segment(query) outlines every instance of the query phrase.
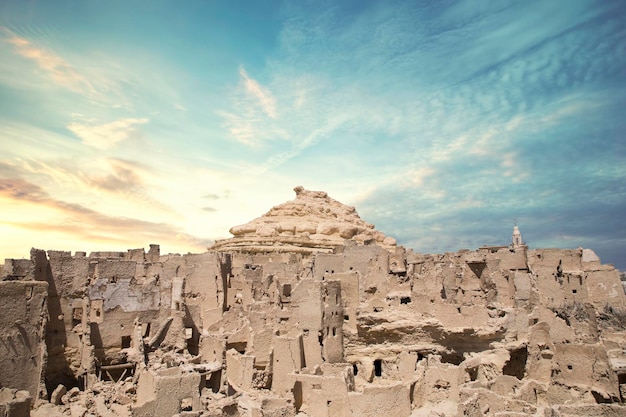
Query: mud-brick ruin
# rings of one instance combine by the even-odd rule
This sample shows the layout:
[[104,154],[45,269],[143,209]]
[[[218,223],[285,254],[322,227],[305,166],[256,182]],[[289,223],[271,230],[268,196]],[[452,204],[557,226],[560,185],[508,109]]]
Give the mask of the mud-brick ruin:
[[528,249],[516,226],[510,245],[432,255],[413,253],[359,218],[355,210],[321,193],[296,187],[296,199],[275,207],[258,219],[230,229],[234,237],[216,242],[205,254],[161,255],[157,245],[125,252],[67,252],[32,249],[29,259],[6,259],[0,280],[0,416],[126,416],[141,417],[164,416],[311,416],[537,416],[626,416],[626,304],[618,270],[601,262],[591,249]]

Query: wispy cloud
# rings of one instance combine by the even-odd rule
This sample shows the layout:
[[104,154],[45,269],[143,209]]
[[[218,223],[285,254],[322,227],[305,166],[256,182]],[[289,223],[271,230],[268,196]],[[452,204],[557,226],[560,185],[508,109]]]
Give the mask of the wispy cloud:
[[174,210],[171,202],[162,200],[155,190],[162,180],[158,175],[158,171],[148,164],[128,158],[94,156],[88,152],[84,155],[77,154],[73,159],[61,158],[53,158],[49,160],[43,160],[30,158],[12,160],[0,165],[0,176],[22,178],[47,190],[56,196],[69,197],[81,202],[90,201],[101,197],[103,192],[108,194],[107,198],[99,203],[100,208],[119,213],[126,213],[130,215],[136,215],[149,209],[149,217],[159,218],[164,215],[170,218],[180,218],[180,214]]
[[243,79],[247,93],[258,100],[258,104],[267,116],[274,119],[277,118],[276,101],[268,89],[249,76],[243,67],[240,67],[239,72],[240,75]]
[[279,139],[288,139],[288,133],[276,120],[278,116],[276,99],[268,88],[263,86],[248,75],[244,68],[240,66],[239,71],[241,82],[232,98],[232,109],[228,111],[222,110],[218,112],[224,119],[224,124],[234,139],[246,145],[258,146],[264,142]]
[[82,174],[89,185],[102,190],[119,193],[136,192],[145,184],[143,178],[146,172],[146,167],[135,162],[117,158],[109,158],[109,162],[112,172],[107,175],[101,176],[94,176],[87,174]]
[[131,138],[137,131],[137,125],[148,123],[150,119],[144,118],[126,118],[103,124],[93,122],[73,122],[66,126],[69,130],[82,140],[84,144],[100,149],[108,149],[120,142]]
[[421,167],[416,169],[415,169],[408,172],[407,178],[409,182],[412,186],[418,187],[422,187],[426,179],[431,176],[437,171],[429,167]]
[[102,174],[96,174],[96,169],[78,171],[74,174],[82,183],[77,185],[76,189],[82,193],[86,193],[85,186],[92,191],[99,192],[103,191],[107,193],[121,205],[133,206],[138,205],[145,208],[150,208],[151,213],[164,213],[170,216],[181,217],[173,208],[171,202],[164,201],[157,196],[152,196],[155,192],[155,184],[160,180],[155,169],[141,162],[121,158],[109,157],[103,161],[99,160],[94,162],[106,162],[105,167]]
[[4,33],[4,42],[13,46],[17,54],[32,61],[49,76],[52,81],[56,84],[77,93],[89,95],[93,95],[97,93],[96,89],[88,79],[77,71],[73,66],[61,57],[46,49],[38,46],[26,39],[17,35],[5,27],[0,27],[0,32]]
[[[95,111],[101,114],[111,109],[133,109],[140,94],[146,94],[148,89],[161,101],[172,100],[176,109],[182,110],[183,106],[177,102],[179,98],[163,80],[153,80],[138,68],[119,64],[120,58],[114,53],[106,54],[98,48],[88,48],[80,50],[72,50],[69,45],[56,43],[55,36],[26,25],[15,30],[0,25],[0,46],[7,46],[0,49],[0,57],[7,60],[0,75],[0,82],[10,88],[46,91],[46,99],[67,106],[69,102],[63,92],[75,93],[85,100],[79,104],[83,112]],[[72,103],[76,104],[76,97],[72,97]],[[75,111],[74,107],[68,109],[69,113]],[[56,89],[60,91],[52,93]]]
[[47,192],[37,185],[18,178],[0,178],[0,198],[8,201],[33,205],[45,211],[54,210],[62,217],[52,224],[48,223],[27,222],[4,220],[3,223],[22,228],[38,230],[42,232],[56,232],[73,235],[78,239],[93,239],[103,241],[126,241],[139,239],[150,241],[166,241],[174,238],[196,246],[201,249],[211,242],[207,240],[195,237],[181,231],[175,226],[165,223],[157,223],[133,218],[109,216],[79,204],[65,202],[51,197]]

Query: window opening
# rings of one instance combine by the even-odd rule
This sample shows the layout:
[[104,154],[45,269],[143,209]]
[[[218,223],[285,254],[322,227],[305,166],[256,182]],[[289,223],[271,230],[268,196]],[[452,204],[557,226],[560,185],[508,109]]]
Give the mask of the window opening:
[[121,345],[122,349],[131,347],[131,336],[129,335],[125,336],[122,336],[121,339]]
[[291,284],[284,284],[283,287],[283,296],[288,297],[292,296],[291,295]]
[[520,380],[524,378],[526,365],[528,354],[527,348],[524,347],[516,350],[510,351],[510,358],[505,364],[502,371],[504,375],[508,375],[513,376]]
[[378,359],[374,361],[374,373],[376,377],[381,377],[382,375],[382,360]]

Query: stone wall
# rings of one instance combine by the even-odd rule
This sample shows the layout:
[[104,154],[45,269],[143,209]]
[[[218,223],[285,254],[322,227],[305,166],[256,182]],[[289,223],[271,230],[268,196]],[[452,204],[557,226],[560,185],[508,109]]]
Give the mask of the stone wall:
[[0,387],[8,387],[20,390],[27,391],[32,398],[38,398],[44,389],[42,382],[46,356],[45,335],[45,329],[47,318],[48,283],[33,281],[0,281],[0,346]]

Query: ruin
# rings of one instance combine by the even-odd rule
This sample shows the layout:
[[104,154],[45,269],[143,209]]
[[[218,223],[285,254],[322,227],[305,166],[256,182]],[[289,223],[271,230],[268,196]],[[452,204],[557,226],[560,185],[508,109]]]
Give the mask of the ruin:
[[159,245],[119,252],[69,252],[32,249],[28,259],[5,259],[0,280],[0,416],[33,416],[205,416],[548,416],[552,417],[626,415],[626,300],[617,269],[603,264],[591,249],[528,249],[516,225],[510,244],[442,254],[420,254],[403,247],[358,217],[356,210],[330,198],[326,193],[296,188],[296,199],[272,208],[268,213],[244,225],[231,228],[232,238],[217,242],[203,254],[161,255]]

